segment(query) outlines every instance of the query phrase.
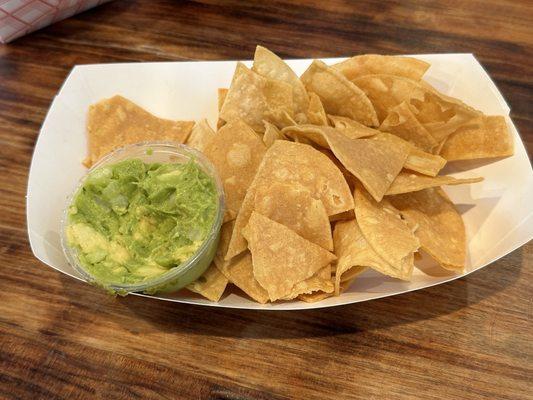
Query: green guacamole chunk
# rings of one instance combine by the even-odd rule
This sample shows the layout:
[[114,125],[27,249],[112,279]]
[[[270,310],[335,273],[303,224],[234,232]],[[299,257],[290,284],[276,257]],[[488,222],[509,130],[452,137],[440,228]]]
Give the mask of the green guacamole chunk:
[[188,259],[196,252],[208,235],[216,218],[218,198],[215,182],[192,160],[185,164],[157,163],[147,164],[138,159],[129,159],[115,164],[101,167],[91,172],[74,197],[68,212],[66,235],[68,245],[76,249],[81,266],[101,285],[140,283],[158,276],[179,265]]

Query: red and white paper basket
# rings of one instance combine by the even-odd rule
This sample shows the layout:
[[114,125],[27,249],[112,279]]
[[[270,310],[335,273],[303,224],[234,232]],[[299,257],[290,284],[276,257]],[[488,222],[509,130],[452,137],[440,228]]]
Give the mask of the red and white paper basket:
[[0,43],[6,43],[26,34],[91,8],[111,0],[0,0]]

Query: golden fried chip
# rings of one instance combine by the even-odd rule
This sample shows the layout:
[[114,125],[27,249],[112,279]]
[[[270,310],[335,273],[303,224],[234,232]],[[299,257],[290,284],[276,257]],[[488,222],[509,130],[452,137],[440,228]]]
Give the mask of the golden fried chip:
[[282,300],[291,300],[301,295],[316,293],[333,293],[334,289],[334,285],[331,276],[331,266],[327,265],[321,269],[314,275],[307,279],[298,283],[291,289],[290,293],[282,298]]
[[284,82],[288,84],[292,87],[292,96],[294,103],[294,118],[298,123],[302,123],[306,122],[306,115],[309,105],[309,98],[303,84],[299,78],[285,62],[275,54],[269,50],[261,46],[257,46],[256,48],[252,70],[264,77],[270,80],[275,80]]
[[214,259],[213,261],[220,270],[222,270],[225,262],[224,257],[228,249],[231,237],[235,224],[235,220],[229,221],[223,224],[220,231],[219,243],[218,244]]
[[419,238],[421,247],[424,250],[442,266],[447,269],[459,272],[464,270],[466,254],[466,241],[464,224],[462,219],[451,202],[440,188],[430,188],[421,191],[393,196],[389,197],[390,201],[406,220],[418,226],[415,235]]
[[320,246],[329,251],[333,251],[333,243],[330,224],[327,212],[321,200],[314,199],[311,195],[309,189],[297,183],[290,183],[275,182],[259,185],[256,189],[254,210],[259,213],[275,221],[284,225],[311,242]]
[[217,101],[219,116],[217,123],[217,130],[221,128],[225,123],[225,121],[220,118],[220,112],[224,103],[228,90],[227,88],[218,88],[217,95]]
[[270,300],[274,301],[289,295],[296,284],[311,277],[324,267],[329,264],[337,258],[331,253],[301,237],[290,229],[256,212],[253,212],[246,227],[242,232],[248,243],[252,257],[254,276],[261,286],[267,290]]
[[214,261],[217,267],[231,283],[238,287],[254,300],[260,303],[266,303],[268,300],[268,294],[259,284],[254,278],[253,273],[251,254],[247,251],[228,261],[223,260],[227,251],[235,223],[235,221],[231,221],[224,224],[221,229],[220,237],[218,246]]
[[453,132],[460,126],[465,124],[480,115],[479,111],[475,110],[458,100],[444,95],[422,81],[416,81],[398,76],[380,74],[376,75],[368,75],[355,78],[353,82],[364,91],[374,106],[379,119],[382,123],[391,110],[403,102],[407,102],[412,106],[412,110],[418,120],[429,132],[434,139],[439,142]]
[[228,280],[240,289],[254,300],[262,304],[266,303],[269,299],[267,291],[258,283],[253,274],[252,258],[250,252],[246,251],[229,261],[225,262],[221,270]]
[[448,137],[439,153],[443,157],[448,160],[462,160],[483,158],[504,157],[513,155],[514,151],[514,141],[504,116],[485,116],[476,121],[475,125],[470,126],[459,129]]
[[89,107],[87,125],[88,155],[84,162],[85,166],[90,167],[103,156],[117,148],[129,144],[153,141],[168,141],[180,143],[184,143],[188,137],[194,125],[194,121],[176,121],[158,118],[122,96],[117,95],[94,104]]
[[390,265],[375,252],[365,239],[356,221],[352,220],[338,222],[335,226],[333,237],[334,237],[335,253],[338,259],[335,280],[335,294],[340,295],[341,282],[351,281],[368,267],[372,268],[380,272],[388,275],[391,269]]
[[355,212],[357,221],[364,237],[371,247],[388,265],[388,269],[381,269],[380,272],[390,276],[404,280],[410,280],[414,264],[414,254],[419,248],[419,241],[413,233],[412,228],[401,219],[400,213],[391,206],[387,200],[377,203],[364,188],[358,185],[355,191]]
[[335,128],[342,130],[345,135],[351,138],[358,138],[369,137],[378,134],[379,132],[378,130],[370,128],[358,122],[346,117],[337,116],[333,115],[328,115],[328,117],[333,124]]
[[225,191],[226,209],[225,221],[234,219],[237,215],[249,186],[265,153],[266,149],[261,138],[245,123],[239,119],[225,124],[205,145],[204,154],[214,165],[222,182]]
[[334,215],[353,209],[353,198],[348,185],[341,172],[331,161],[328,157],[310,146],[282,140],[284,141],[277,141],[269,148],[257,173],[247,192],[238,215],[228,251],[225,260],[230,259],[246,249],[246,242],[241,233],[242,229],[246,225],[251,214],[254,209],[255,196],[257,187],[264,184],[271,185],[275,182],[282,182],[300,185],[308,189],[312,197],[321,200],[329,216]]
[[421,150],[399,137],[389,133],[381,132],[371,138],[377,140],[389,142],[391,144],[396,146],[409,148],[409,154],[404,164],[404,168],[418,172],[430,176],[436,176],[446,163],[446,160],[440,156],[428,153]]
[[195,281],[185,287],[191,291],[199,294],[211,301],[218,302],[222,296],[228,283],[228,280],[215,265],[213,262],[206,271],[206,272]]
[[430,64],[421,60],[409,57],[393,56],[367,54],[352,57],[339,63],[333,65],[332,67],[340,72],[350,80],[363,75],[386,74],[400,76],[419,81],[430,66]]
[[310,124],[317,125],[323,125],[327,126],[328,122],[326,114],[323,106],[319,96],[312,92],[309,95],[309,105],[307,113],[307,119]]
[[277,140],[285,140],[286,138],[276,126],[272,124],[267,121],[264,121],[265,128],[265,132],[263,136],[263,141],[266,147],[268,148]]
[[348,117],[368,126],[378,126],[379,124],[373,105],[364,92],[336,70],[329,67],[321,61],[315,60],[300,78],[308,91],[316,93],[320,98],[327,113]]
[[352,127],[345,129],[339,129],[328,126],[321,126],[306,124],[289,126],[282,129],[282,133],[288,137],[294,139],[306,139],[324,148],[329,149],[330,147],[326,137],[340,133],[350,139],[356,139],[370,136],[370,131],[379,132],[377,131],[363,126],[363,128],[359,129]]
[[398,136],[416,146],[422,150],[430,153],[434,147],[438,144],[428,131],[416,118],[411,106],[407,102],[403,102],[389,110],[388,114],[380,126],[379,130],[391,133]]
[[206,119],[202,120],[197,122],[194,126],[189,137],[186,142],[186,146],[187,145],[200,151],[202,151],[206,143],[216,134],[213,130],[209,125]]
[[386,195],[392,195],[413,192],[428,188],[446,185],[456,185],[474,183],[480,182],[484,179],[480,177],[476,178],[468,178],[458,179],[451,176],[438,176],[432,177],[417,173],[400,172],[400,173],[395,179],[387,191]]
[[359,180],[377,201],[380,201],[395,178],[402,168],[406,160],[409,153],[409,148],[405,146],[398,146],[387,142],[370,139],[359,139],[353,140],[336,132],[328,132],[327,140],[331,149],[340,162]]
[[263,132],[264,127],[263,120],[278,124],[286,114],[291,118],[293,117],[293,109],[292,86],[284,82],[274,80],[270,80],[250,70],[243,64],[239,62],[237,65],[230,88],[225,98],[219,117],[228,123],[237,119],[241,119],[258,132]]

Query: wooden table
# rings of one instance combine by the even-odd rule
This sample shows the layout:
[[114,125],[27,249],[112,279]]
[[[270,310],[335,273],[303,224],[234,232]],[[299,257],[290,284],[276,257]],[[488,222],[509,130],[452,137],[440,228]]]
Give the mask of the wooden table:
[[256,44],[263,44],[285,57],[314,57],[343,56],[364,52],[393,53],[474,52],[487,69],[512,108],[512,116],[528,148],[533,154],[531,60],[533,55],[532,8],[527,1],[480,0],[432,2],[332,1],[288,2],[188,2],[184,1],[115,1],[42,30],[0,48],[0,398],[26,398],[202,398],[219,399],[334,398],[519,399],[532,398],[533,327],[532,318],[533,244],[528,244],[486,268],[458,281],[396,297],[329,309],[299,312],[257,312],[207,308],[160,302],[135,297],[113,298],[44,266],[33,257],[27,243],[24,200],[29,163],[40,126],[51,101],[73,65],[106,62],[237,59],[250,58]]

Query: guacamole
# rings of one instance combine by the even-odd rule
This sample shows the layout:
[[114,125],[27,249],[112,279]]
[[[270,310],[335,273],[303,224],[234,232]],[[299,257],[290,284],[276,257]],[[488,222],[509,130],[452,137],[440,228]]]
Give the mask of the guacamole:
[[129,159],[112,165],[103,166],[91,172],[75,195],[68,211],[66,232],[67,244],[76,249],[80,264],[98,283],[104,286],[115,284],[136,284],[156,277],[183,263],[195,253],[206,238],[216,219],[218,203],[217,189],[214,180],[206,174],[194,160],[184,164],[158,163],[147,164],[138,159]]

